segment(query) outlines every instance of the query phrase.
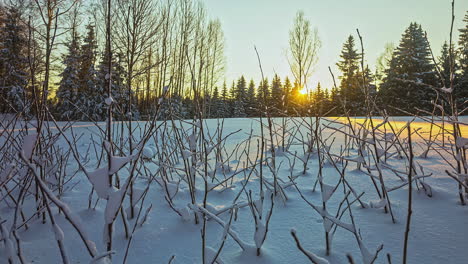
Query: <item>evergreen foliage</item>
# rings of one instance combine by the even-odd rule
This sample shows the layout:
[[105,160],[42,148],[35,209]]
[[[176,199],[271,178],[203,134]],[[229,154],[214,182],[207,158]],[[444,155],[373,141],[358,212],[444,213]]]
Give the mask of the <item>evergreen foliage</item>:
[[[435,93],[431,87],[437,85],[434,66],[431,60],[431,56],[428,43],[425,37],[422,27],[416,23],[411,23],[402,36],[399,46],[394,51],[389,67],[386,72],[386,76],[379,90],[381,101],[388,105],[410,112],[414,112],[417,108],[426,110],[430,110],[432,106],[431,100],[435,99]],[[388,112],[395,114],[401,114],[399,110],[392,109]]]

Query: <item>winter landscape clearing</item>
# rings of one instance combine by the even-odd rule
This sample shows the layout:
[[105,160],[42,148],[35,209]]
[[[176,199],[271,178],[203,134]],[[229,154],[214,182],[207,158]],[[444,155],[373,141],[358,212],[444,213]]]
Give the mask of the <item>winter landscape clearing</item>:
[[[0,0],[0,264],[55,263],[257,264],[311,263],[316,264],[468,263],[468,52],[468,1],[440,0],[349,1],[267,0]],[[376,47],[401,35],[398,45],[388,42],[378,57]]]
[[[353,127],[342,118],[320,119],[318,147],[309,152],[308,146],[317,146],[310,139],[310,124],[315,132],[315,119],[284,119],[272,119],[273,146],[269,140],[263,164],[259,163],[260,124],[258,119],[205,120],[202,124],[183,121],[156,123],[156,129],[144,146],[138,146],[135,159],[128,155],[112,158],[111,169],[119,179],[121,189],[126,186],[130,171],[134,170],[133,187],[123,200],[121,213],[130,218],[130,192],[134,194],[134,219],[127,219],[125,228],[122,216],[115,217],[113,242],[113,261],[120,263],[125,257],[128,263],[167,263],[174,256],[174,263],[200,263],[202,254],[201,243],[203,233],[206,245],[205,257],[211,261],[218,251],[217,263],[307,263],[307,257],[299,251],[291,233],[293,229],[304,250],[315,255],[317,263],[347,263],[346,254],[350,254],[357,263],[387,263],[388,254],[394,263],[401,262],[408,203],[408,136],[406,125],[411,124],[414,158],[412,220],[408,249],[409,263],[465,263],[468,253],[457,246],[465,243],[468,232],[466,228],[466,208],[460,205],[457,181],[448,176],[445,170],[452,172],[456,162],[453,157],[454,145],[448,133],[442,146],[441,122],[434,122],[431,148],[427,154],[430,123],[421,119],[393,118],[386,123],[381,119],[373,119],[375,126],[375,141],[361,118],[352,121]],[[15,237],[20,237],[23,256],[33,263],[60,263],[57,241],[62,238],[70,263],[88,263],[91,258],[75,227],[66,219],[68,210],[88,243],[95,243],[97,255],[107,251],[104,246],[106,220],[118,211],[118,204],[113,197],[117,190],[109,191],[104,183],[108,173],[99,144],[92,139],[99,138],[102,127],[87,123],[63,123],[51,124],[51,134],[58,137],[53,150],[62,154],[50,158],[62,157],[45,168],[48,173],[43,184],[57,228],[41,222],[46,209],[35,199],[38,181],[30,181],[27,194],[17,195],[21,177],[31,177],[23,159],[31,156],[31,138],[36,134],[11,130],[19,124],[2,123],[1,145],[6,149],[17,148],[23,154],[16,156],[3,155],[5,167],[2,174],[2,238],[16,247]],[[0,251],[3,263],[8,263],[8,256],[16,258],[15,251],[3,246]],[[135,122],[136,134],[140,138],[150,122]],[[12,237],[8,232],[13,220],[22,227]],[[69,209],[60,212],[53,199],[59,199]],[[264,121],[264,138],[270,138],[269,125]],[[375,143],[380,160],[377,168],[373,149]],[[326,234],[328,230],[330,255],[326,256]],[[23,199],[23,207],[16,210],[14,204]],[[386,199],[378,198],[383,189],[388,195]],[[207,198],[204,206],[205,184],[207,176]],[[204,129],[205,139],[198,137],[200,129]],[[207,229],[202,233],[204,212]],[[385,185],[384,190],[379,180],[380,174]],[[81,165],[87,173],[77,172]],[[115,142],[122,137],[116,132]],[[460,180],[467,176],[458,174]],[[28,214],[37,210],[37,215]]]

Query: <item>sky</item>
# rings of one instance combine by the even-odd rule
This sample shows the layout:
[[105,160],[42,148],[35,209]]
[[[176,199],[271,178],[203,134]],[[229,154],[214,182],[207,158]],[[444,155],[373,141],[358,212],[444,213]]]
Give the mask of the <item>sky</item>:
[[[449,37],[451,18],[451,0],[203,0],[211,18],[217,18],[221,21],[225,37],[226,44],[225,53],[227,63],[226,74],[226,81],[231,82],[243,75],[248,79],[253,78],[257,83],[261,78],[261,74],[254,48],[256,46],[260,55],[262,65],[265,76],[271,79],[276,72],[281,78],[291,75],[286,55],[288,49],[289,31],[292,27],[295,15],[300,10],[304,11],[306,17],[317,30],[323,46],[319,52],[319,61],[309,82],[309,88],[314,88],[319,81],[323,87],[332,88],[333,80],[327,67],[331,67],[336,78],[339,74],[336,66],[344,42],[350,34],[354,35],[359,49],[356,31],[357,27],[363,38],[366,62],[373,71],[378,56],[382,54],[386,43],[392,42],[397,46],[404,31],[412,21],[420,23],[428,35],[431,46],[437,56],[441,46]],[[463,18],[468,9],[468,1],[457,0],[455,6],[454,40],[458,40],[458,29],[464,26]]]

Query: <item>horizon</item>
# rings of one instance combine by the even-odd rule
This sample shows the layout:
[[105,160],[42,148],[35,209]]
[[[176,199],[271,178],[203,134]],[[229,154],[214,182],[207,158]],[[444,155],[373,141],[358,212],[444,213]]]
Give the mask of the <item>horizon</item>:
[[[243,75],[248,80],[253,79],[257,86],[261,76],[254,45],[258,49],[265,77],[270,80],[276,72],[282,80],[287,76],[293,81],[285,54],[289,48],[289,31],[292,27],[294,18],[298,11],[304,11],[305,17],[309,19],[313,28],[317,28],[322,45],[314,72],[309,81],[308,89],[315,89],[319,81],[323,88],[332,89],[333,81],[328,69],[330,65],[338,85],[340,73],[336,66],[344,42],[349,35],[354,35],[356,42],[356,48],[361,49],[356,30],[358,28],[363,38],[366,65],[374,72],[377,58],[384,52],[384,48],[387,43],[392,43],[397,47],[404,31],[411,22],[418,22],[427,33],[429,41],[435,56],[439,56],[441,47],[445,41],[449,41],[451,18],[451,1],[423,0],[414,0],[409,3],[403,0],[390,1],[386,2],[369,0],[347,1],[334,0],[325,2],[313,0],[294,0],[284,4],[281,0],[233,1],[203,0],[211,18],[218,18],[221,22],[226,42],[225,52],[226,62],[225,79],[229,89],[231,83]],[[468,1],[463,2],[459,1],[455,3],[455,19],[453,29],[453,43],[458,44],[459,29],[463,27],[463,18],[468,8]],[[387,17],[380,16],[386,10]],[[425,8],[417,8],[423,4]],[[434,15],[437,11],[441,15]],[[377,19],[379,24],[374,23]]]

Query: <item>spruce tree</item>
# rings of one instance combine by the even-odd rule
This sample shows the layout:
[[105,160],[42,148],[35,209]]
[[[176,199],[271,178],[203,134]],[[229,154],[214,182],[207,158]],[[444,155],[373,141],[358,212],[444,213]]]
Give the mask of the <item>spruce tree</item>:
[[328,108],[329,112],[333,107],[333,109],[330,113],[330,115],[335,116],[337,116],[343,112],[342,105],[342,100],[341,98],[340,91],[335,87],[334,86],[331,90],[329,99],[330,105],[330,107]]
[[[445,42],[442,46],[440,55],[438,59],[438,62],[440,66],[440,72],[442,76],[443,79],[441,80],[440,81],[444,87],[450,87],[451,83],[450,78],[450,74],[452,65],[451,62],[449,46],[447,42]],[[455,74],[458,71],[457,66],[454,62],[453,65]],[[456,85],[456,80],[453,81],[455,81],[454,85]]]
[[338,67],[342,74],[340,77],[341,82],[340,85],[340,93],[342,97],[342,101],[347,110],[351,111],[352,114],[357,114],[361,111],[357,111],[364,102],[364,95],[361,82],[362,76],[359,71],[359,66],[361,55],[357,51],[355,47],[355,42],[354,38],[351,34],[343,45],[343,48],[340,56],[341,60],[337,64]]
[[4,10],[5,14],[1,17],[0,26],[0,45],[1,49],[0,56],[0,87],[3,87],[0,90],[0,112],[22,112],[28,115],[29,109],[28,96],[26,88],[28,82],[27,69],[27,34],[21,6],[12,6],[6,6]]
[[247,104],[247,84],[244,76],[241,76],[237,82],[235,89],[235,94],[234,99],[237,101],[241,102],[244,110]]
[[221,105],[219,93],[219,90],[217,86],[215,86],[215,87],[212,94],[210,102],[210,110],[209,117],[212,118],[219,118],[220,116],[220,109]]
[[232,116],[238,118],[242,118],[247,116],[245,112],[244,106],[242,102],[243,101],[237,100],[236,99],[233,103],[233,110]]
[[246,112],[247,116],[251,117],[256,116],[258,111],[257,102],[255,94],[255,84],[253,80],[254,79],[250,80],[247,91],[247,101]]
[[460,109],[461,109],[467,106],[463,106],[464,102],[468,100],[468,10],[464,17],[465,27],[459,30],[460,34],[458,43],[459,45],[459,59],[458,63],[460,70],[460,74],[459,79],[454,92]]
[[[415,112],[415,108],[421,108],[429,111],[433,108],[431,102],[435,97],[434,91],[430,87],[430,85],[436,85],[436,78],[428,44],[421,26],[416,23],[411,23],[402,36],[399,46],[395,50],[385,77],[379,91],[382,101],[387,105],[399,108],[411,112]],[[399,111],[395,111],[389,107],[389,112],[395,114],[403,114]]]
[[233,81],[230,90],[230,98],[228,98],[229,113],[229,117],[235,117],[234,114],[234,102],[237,101],[237,94],[236,83],[237,82]]
[[330,111],[332,107],[330,97],[330,93],[328,88],[324,90],[324,97],[322,105],[322,111],[321,115],[324,115]]
[[320,116],[323,112],[323,111],[325,104],[325,96],[324,92],[321,87],[320,82],[319,82],[315,90],[311,99],[313,107],[314,113],[315,114]]
[[78,94],[80,82],[79,76],[80,64],[80,46],[79,37],[76,29],[72,29],[71,33],[71,37],[67,46],[67,53],[63,59],[64,69],[60,75],[61,79],[59,85],[56,95],[58,101],[56,107],[57,117],[62,120],[77,120],[81,115],[79,112],[80,106],[76,104],[79,102]]
[[235,85],[234,81],[232,87],[233,91],[232,112],[232,117],[246,117],[245,107],[246,103],[246,82],[244,76],[241,76]]
[[288,77],[286,77],[283,86],[284,95],[282,98],[282,108],[285,114],[288,115],[292,113],[290,108],[291,106],[290,101],[291,97],[292,87],[291,83]]
[[266,106],[269,106],[270,98],[269,82],[267,78],[264,79],[264,80],[260,82],[257,92],[257,100],[259,105],[263,106],[262,108]]
[[98,84],[97,73],[95,68],[97,44],[96,44],[94,25],[88,24],[86,28],[87,32],[81,47],[80,65],[80,69],[78,74],[80,82],[79,88],[78,103],[77,105],[81,106],[78,120],[98,120],[96,121],[104,120],[106,115],[104,99],[105,100],[104,86]]
[[221,105],[219,111],[219,117],[222,118],[226,118],[231,117],[231,114],[230,109],[231,109],[230,105],[230,101],[229,99],[227,85],[225,81],[224,81],[222,90],[221,95]]
[[284,94],[280,78],[276,73],[272,81],[271,88],[271,105],[273,109],[274,115],[277,116],[282,112],[282,98]]

